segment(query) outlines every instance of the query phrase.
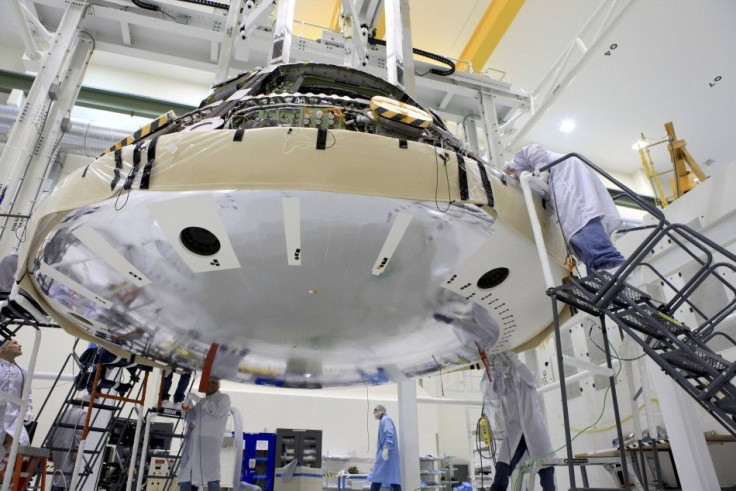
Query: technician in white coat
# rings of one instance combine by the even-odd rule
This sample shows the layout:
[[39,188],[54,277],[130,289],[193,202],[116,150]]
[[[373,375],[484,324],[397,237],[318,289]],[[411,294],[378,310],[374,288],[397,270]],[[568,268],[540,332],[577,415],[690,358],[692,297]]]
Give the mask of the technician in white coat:
[[[481,379],[481,389],[486,405],[498,411],[496,419],[504,425],[506,435],[496,455],[496,463],[493,483],[490,491],[503,491],[507,489],[510,476],[517,465],[528,458],[535,459],[553,457],[550,437],[544,420],[535,385],[535,377],[525,365],[512,353],[504,353],[490,357],[493,382],[489,383],[486,375]],[[554,467],[546,467],[539,471],[540,483],[544,491],[555,491]]]
[[[22,346],[13,338],[0,345],[0,391],[17,397],[21,396],[27,374],[26,370],[16,363],[16,358],[22,355]],[[18,404],[2,400],[0,404],[0,419],[2,423],[0,430],[0,466],[4,469],[15,432],[20,409]],[[30,440],[25,428],[21,427],[19,445],[30,445]],[[31,422],[32,416],[31,396],[29,392],[28,401],[28,406],[25,417],[25,422]]]
[[[564,236],[577,256],[584,262],[589,274],[594,270],[615,268],[626,260],[613,245],[609,236],[622,222],[614,203],[600,179],[578,158],[572,157],[550,169],[549,181],[552,203],[557,213]],[[532,172],[564,156],[551,152],[536,144],[525,146],[515,154],[513,162],[506,167],[506,172],[515,177],[523,171]]]
[[58,426],[52,429],[51,441],[51,445],[54,449],[52,452],[52,459],[55,469],[52,478],[52,484],[51,491],[64,491],[70,489],[73,478],[73,472],[77,456],[77,452],[82,435],[86,417],[86,411],[80,408],[68,407],[59,420],[60,423],[68,426]]
[[220,383],[218,379],[211,377],[206,388],[206,396],[200,400],[192,408],[190,401],[198,398],[192,395],[182,404],[182,408],[186,413],[187,430],[182,449],[179,476],[179,491],[191,491],[193,486],[200,487],[206,484],[208,491],[220,491],[220,456],[227,419],[231,404],[229,396],[219,392]]

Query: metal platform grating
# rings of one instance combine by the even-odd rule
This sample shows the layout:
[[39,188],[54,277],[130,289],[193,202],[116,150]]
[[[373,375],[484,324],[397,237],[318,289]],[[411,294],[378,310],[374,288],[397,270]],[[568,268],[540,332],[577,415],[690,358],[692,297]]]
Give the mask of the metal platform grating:
[[[633,329],[651,337],[661,340],[667,339],[667,332],[677,336],[691,332],[687,328],[672,318],[657,310],[649,304],[642,304],[637,307],[631,307],[615,316]],[[655,321],[654,323],[646,314],[652,317]]]

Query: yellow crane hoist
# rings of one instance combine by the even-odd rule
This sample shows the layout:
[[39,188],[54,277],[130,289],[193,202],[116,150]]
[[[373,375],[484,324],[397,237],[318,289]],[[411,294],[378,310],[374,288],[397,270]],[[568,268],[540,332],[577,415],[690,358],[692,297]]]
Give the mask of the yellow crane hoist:
[[[664,208],[670,203],[692,189],[707,178],[699,165],[686,148],[685,140],[677,139],[672,121],[664,124],[667,137],[653,142],[647,142],[642,132],[638,148],[641,160],[646,174],[651,183],[660,206]],[[655,168],[649,148],[667,142],[667,148],[673,165],[672,169],[657,173]],[[672,172],[670,183],[672,194],[667,196],[663,189],[660,176]]]

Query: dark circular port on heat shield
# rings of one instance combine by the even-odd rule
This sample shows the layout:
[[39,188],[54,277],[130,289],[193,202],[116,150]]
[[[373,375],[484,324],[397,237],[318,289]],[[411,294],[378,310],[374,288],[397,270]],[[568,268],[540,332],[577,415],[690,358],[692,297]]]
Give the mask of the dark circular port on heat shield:
[[493,269],[487,272],[480,277],[477,283],[477,287],[481,289],[487,289],[495,287],[499,285],[504,281],[505,281],[509,274],[509,269],[504,267]]
[[211,256],[215,254],[220,250],[221,246],[219,239],[213,233],[206,229],[198,227],[187,227],[180,232],[180,239],[182,243],[187,249],[195,254],[203,256]]

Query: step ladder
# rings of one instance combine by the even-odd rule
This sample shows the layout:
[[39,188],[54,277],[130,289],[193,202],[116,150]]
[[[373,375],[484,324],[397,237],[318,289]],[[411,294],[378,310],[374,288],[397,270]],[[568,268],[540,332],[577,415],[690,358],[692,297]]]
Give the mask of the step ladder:
[[[101,379],[106,367],[97,361],[90,394],[84,388],[72,385],[41,446],[57,456],[69,453],[71,446],[79,445],[78,449],[81,453],[72,472],[67,465],[52,472],[58,477],[60,472],[68,485],[74,483],[73,489],[81,490],[100,466],[102,456],[110,436],[112,422],[118,419],[127,402],[142,406],[145,399],[146,390],[150,369],[145,370],[138,366],[126,368],[131,378],[131,382],[120,395],[103,392],[99,387]],[[68,363],[73,362],[81,369],[82,365],[75,353],[68,357],[61,370],[60,374],[64,372]],[[87,446],[91,434],[97,438],[93,446]],[[138,385],[141,370],[144,378]],[[115,377],[121,377],[119,372]],[[41,410],[48,400],[48,396]]]
[[[29,446],[19,446],[14,466],[12,471],[13,475],[10,488],[11,491],[15,491],[26,490],[32,479],[40,470],[40,476],[41,489],[45,489],[45,473],[41,471],[47,467],[49,453],[46,449]],[[4,466],[0,470],[0,479],[4,478],[6,468]]]
[[[599,318],[604,341],[607,362],[610,370],[611,358],[605,325],[607,319],[612,321],[629,336],[682,388],[732,434],[736,435],[736,366],[713,351],[710,346],[714,340],[723,338],[730,346],[736,346],[736,340],[717,329],[725,319],[736,311],[736,287],[727,280],[728,275],[736,272],[736,255],[686,225],[669,223],[661,211],[581,155],[572,152],[534,172],[537,176],[569,158],[577,157],[592,170],[619,187],[624,195],[656,219],[656,223],[645,228],[649,232],[621,267],[614,272],[591,272],[584,278],[572,278],[564,285],[555,285],[551,274],[541,229],[531,196],[530,175],[521,175],[521,182],[550,297],[554,316],[560,378],[564,378],[558,306],[558,301]],[[657,250],[674,249],[694,265],[687,278],[675,283],[647,261]],[[574,461],[572,454],[569,416],[567,412],[565,383],[561,387],[571,487],[575,488]],[[614,385],[612,393],[619,440],[620,460],[625,476],[627,459],[622,436]],[[715,285],[725,291],[722,303],[702,305],[702,292]],[[647,285],[657,284],[657,297],[634,286],[640,282],[633,279],[648,278]],[[689,312],[694,320],[690,325],[677,319],[684,312]]]

